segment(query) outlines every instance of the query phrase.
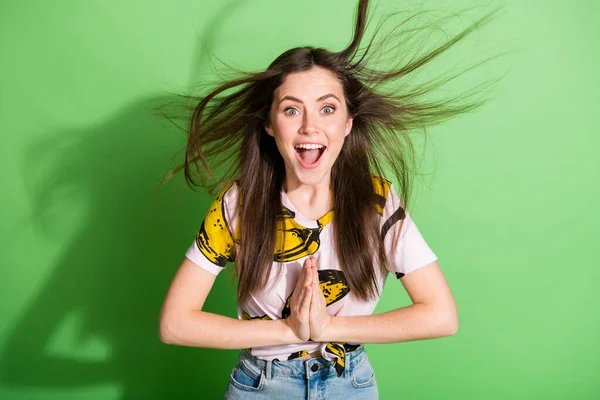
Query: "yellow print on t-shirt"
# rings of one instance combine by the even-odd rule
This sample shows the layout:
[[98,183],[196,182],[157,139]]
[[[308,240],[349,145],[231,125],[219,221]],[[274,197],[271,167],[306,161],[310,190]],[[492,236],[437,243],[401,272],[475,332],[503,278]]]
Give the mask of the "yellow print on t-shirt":
[[231,235],[225,218],[225,214],[223,198],[225,194],[231,186],[231,184],[224,188],[213,202],[196,236],[196,243],[200,251],[213,263],[224,268],[228,261],[234,261],[236,252],[234,240]]
[[328,212],[325,216],[317,220],[318,228],[308,228],[300,224],[294,219],[295,215],[293,211],[283,206],[278,218],[277,223],[276,240],[274,256],[274,261],[279,262],[290,262],[316,253],[320,246],[320,235],[325,226],[333,220],[333,211]]

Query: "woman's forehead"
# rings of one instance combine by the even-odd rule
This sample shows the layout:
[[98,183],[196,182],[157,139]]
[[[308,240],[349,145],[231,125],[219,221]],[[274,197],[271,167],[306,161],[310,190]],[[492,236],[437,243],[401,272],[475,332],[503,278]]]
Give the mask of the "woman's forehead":
[[287,75],[282,84],[276,89],[274,100],[278,100],[286,96],[291,96],[308,101],[314,101],[327,94],[332,94],[341,99],[343,96],[343,88],[336,75],[332,72],[326,69],[316,67],[305,71],[295,72]]

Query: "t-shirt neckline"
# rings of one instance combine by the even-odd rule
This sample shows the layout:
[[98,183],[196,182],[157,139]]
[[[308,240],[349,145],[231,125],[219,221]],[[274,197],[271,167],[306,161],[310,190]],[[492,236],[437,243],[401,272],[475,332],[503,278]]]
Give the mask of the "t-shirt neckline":
[[305,216],[296,209],[283,189],[281,191],[281,197],[282,205],[289,209],[289,210],[293,212],[295,221],[308,228],[316,228],[327,225],[331,220],[334,211],[333,209],[329,211],[320,218],[316,220],[311,219]]

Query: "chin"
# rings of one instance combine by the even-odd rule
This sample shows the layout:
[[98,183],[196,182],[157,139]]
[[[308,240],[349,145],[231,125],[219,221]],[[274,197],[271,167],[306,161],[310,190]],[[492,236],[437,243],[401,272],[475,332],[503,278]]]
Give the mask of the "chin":
[[303,171],[301,167],[296,170],[296,178],[299,184],[310,186],[317,186],[322,182],[328,177],[331,170],[323,171],[319,171],[320,168],[315,170],[308,171],[304,170]]

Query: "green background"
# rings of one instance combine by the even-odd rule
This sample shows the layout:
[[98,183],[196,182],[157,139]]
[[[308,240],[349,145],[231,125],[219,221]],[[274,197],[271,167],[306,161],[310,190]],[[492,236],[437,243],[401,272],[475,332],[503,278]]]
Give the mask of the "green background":
[[[238,1],[200,0],[154,1],[26,1],[0,2],[0,170],[3,178],[0,202],[0,399],[130,399],[221,398],[238,352],[163,345],[159,340],[157,322],[160,306],[171,279],[204,216],[211,196],[186,189],[180,176],[155,195],[155,186],[184,141],[183,133],[150,112],[152,103],[173,101],[172,92],[191,90],[199,80],[216,77],[201,42],[207,42],[219,57],[239,69],[262,69],[287,47],[310,44],[342,49],[351,35],[355,2],[343,0],[290,2],[274,0]],[[435,340],[367,346],[383,399],[600,399],[600,316],[598,255],[600,232],[600,147],[598,55],[600,5],[595,1],[442,1],[396,2],[397,7],[454,11],[476,5],[475,16],[503,3],[504,8],[496,19],[434,65],[442,71],[459,61],[468,64],[494,54],[503,55],[448,86],[450,94],[485,78],[507,74],[488,93],[490,101],[480,109],[430,130],[415,197],[413,218],[436,255],[454,293],[460,315],[458,335]],[[225,274],[219,275],[205,310],[235,316],[235,296]],[[390,278],[376,312],[410,304],[400,283]],[[384,14],[392,2],[382,1],[377,15]]]

